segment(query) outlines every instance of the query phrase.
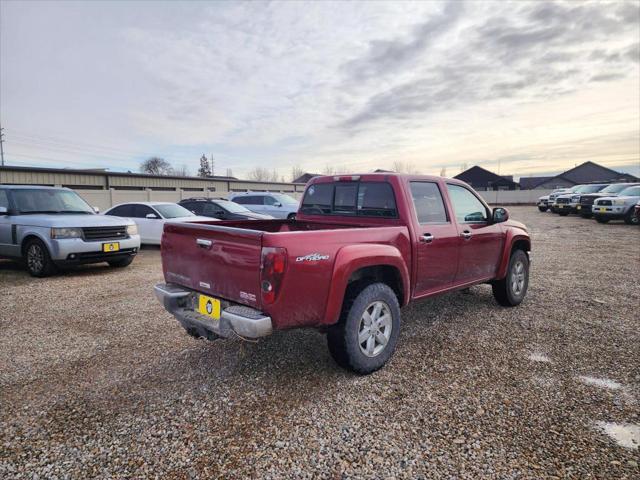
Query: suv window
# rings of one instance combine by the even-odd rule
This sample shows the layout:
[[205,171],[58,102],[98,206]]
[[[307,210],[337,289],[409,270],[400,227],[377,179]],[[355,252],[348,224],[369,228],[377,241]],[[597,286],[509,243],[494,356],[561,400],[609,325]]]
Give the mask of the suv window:
[[486,222],[488,218],[487,210],[484,204],[468,189],[458,185],[447,184],[447,187],[456,218],[459,223],[471,223]]
[[233,201],[240,204],[253,205],[263,205],[263,197],[261,196],[252,195],[248,195],[246,196],[241,196],[235,197],[234,196]]
[[410,185],[413,201],[417,216],[420,224],[447,223],[448,219],[445,208],[442,196],[438,186],[435,182],[411,182]]
[[133,215],[133,205],[121,205],[117,207],[116,207],[108,212],[106,215],[124,217],[132,217]]
[[264,205],[272,206],[273,205],[276,203],[278,203],[277,200],[270,196],[264,196],[263,199]]
[[207,202],[202,205],[202,214],[206,216],[212,216],[219,215],[225,212],[224,211],[224,210],[217,205],[211,202]]
[[393,190],[390,184],[386,182],[340,182],[338,183],[323,183],[310,186],[305,193],[301,206],[301,213],[321,215],[350,215],[388,217],[393,218],[397,217],[397,210]]

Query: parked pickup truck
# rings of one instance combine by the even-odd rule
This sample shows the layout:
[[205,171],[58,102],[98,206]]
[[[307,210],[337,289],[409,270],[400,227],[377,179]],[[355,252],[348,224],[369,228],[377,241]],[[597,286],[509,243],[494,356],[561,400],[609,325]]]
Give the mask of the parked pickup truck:
[[155,285],[155,295],[192,336],[213,339],[235,335],[251,339],[269,335],[272,331],[312,326],[327,333],[329,351],[339,365],[360,373],[370,373],[383,366],[394,352],[400,329],[400,308],[413,301],[483,283],[491,283],[496,301],[503,306],[517,306],[524,298],[528,287],[530,239],[524,224],[510,220],[506,208],[491,208],[466,183],[440,177],[384,174],[315,177],[308,185],[295,220],[286,219],[197,223],[167,223],[164,228],[161,252],[165,283]]

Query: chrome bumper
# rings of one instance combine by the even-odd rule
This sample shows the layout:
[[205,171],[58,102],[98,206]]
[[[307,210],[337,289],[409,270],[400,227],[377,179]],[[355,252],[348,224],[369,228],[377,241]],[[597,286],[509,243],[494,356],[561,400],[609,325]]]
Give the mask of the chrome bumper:
[[232,305],[221,311],[221,315],[219,320],[200,314],[192,309],[192,297],[197,294],[192,290],[186,289],[178,285],[161,283],[154,286],[154,293],[164,308],[176,318],[189,334],[198,337],[204,337],[212,340],[218,337],[227,338],[235,332],[238,336],[254,339],[272,334],[272,322],[270,317],[264,315],[260,312],[249,307],[238,305]]

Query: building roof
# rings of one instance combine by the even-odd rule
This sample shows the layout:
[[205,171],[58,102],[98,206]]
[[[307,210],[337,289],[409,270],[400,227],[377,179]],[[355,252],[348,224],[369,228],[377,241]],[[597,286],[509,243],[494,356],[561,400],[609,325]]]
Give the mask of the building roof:
[[534,189],[539,185],[555,177],[551,176],[532,176],[530,177],[520,177],[519,182],[522,190]]
[[318,174],[306,172],[295,179],[294,179],[292,183],[306,183],[312,178],[319,176],[322,174]]
[[518,184],[502,176],[496,174],[479,166],[474,166],[453,177],[463,181],[474,187],[481,186],[489,186],[494,187],[505,186],[515,188]]

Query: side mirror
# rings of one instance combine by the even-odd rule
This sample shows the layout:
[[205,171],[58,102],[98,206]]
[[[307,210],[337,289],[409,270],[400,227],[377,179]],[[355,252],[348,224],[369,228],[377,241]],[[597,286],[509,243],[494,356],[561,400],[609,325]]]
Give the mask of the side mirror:
[[498,207],[493,209],[492,217],[493,223],[501,223],[507,221],[509,218],[509,214],[508,210],[502,207]]
[[146,215],[145,218],[150,219],[157,219],[158,217],[158,216],[152,213],[150,213]]
[[100,212],[100,211],[99,207],[95,206],[93,206],[93,209],[96,214],[99,214]]
[[8,215],[8,209],[5,207],[0,207],[0,215]]
[[274,206],[280,208],[278,207],[282,207],[282,203],[278,202],[274,203]]

